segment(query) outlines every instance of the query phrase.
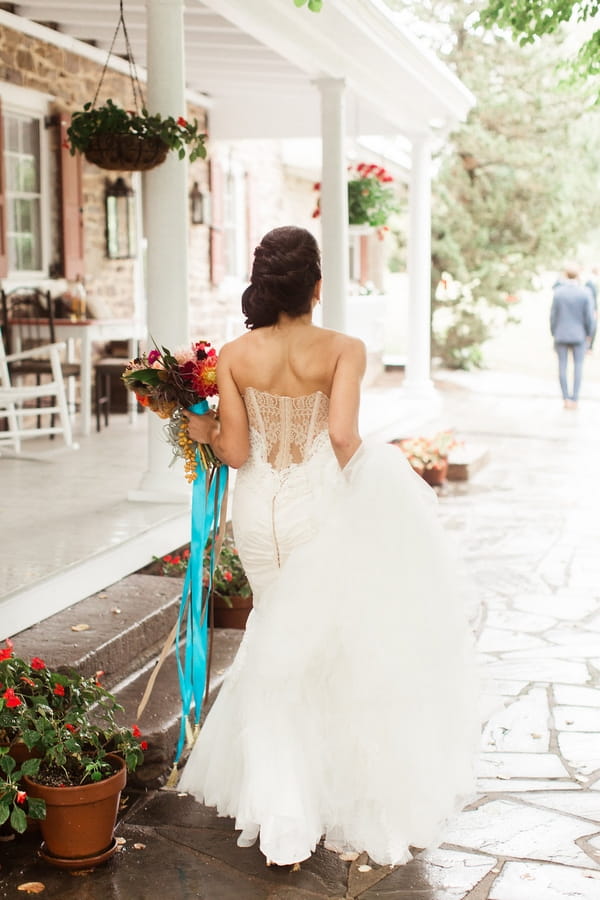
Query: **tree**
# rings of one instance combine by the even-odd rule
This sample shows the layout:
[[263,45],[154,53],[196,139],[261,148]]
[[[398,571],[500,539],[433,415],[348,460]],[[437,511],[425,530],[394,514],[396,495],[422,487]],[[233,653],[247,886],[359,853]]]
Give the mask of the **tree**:
[[[464,366],[481,361],[480,346],[504,317],[513,314],[512,300],[520,291],[530,288],[536,272],[560,266],[591,231],[597,205],[594,188],[600,171],[594,148],[600,135],[600,118],[586,85],[564,85],[557,69],[561,50],[552,37],[546,47],[513,44],[506,33],[486,31],[479,23],[479,10],[485,0],[449,2],[428,0],[413,11],[426,21],[412,19],[412,29],[426,39],[476,96],[477,102],[466,121],[442,146],[437,157],[438,169],[433,185],[432,238],[433,349],[449,364]],[[466,289],[446,296],[436,289],[444,272]],[[414,8],[398,2],[409,16]]]
[[[480,12],[480,21],[487,28],[501,27],[509,29],[512,34],[522,45],[534,43],[537,37],[558,33],[569,22],[571,26],[584,25],[596,17],[599,11],[597,0],[488,0],[488,5]],[[575,74],[581,77],[600,75],[600,28],[585,40],[582,35],[577,56],[570,64]],[[585,28],[579,33],[589,35],[589,28]]]

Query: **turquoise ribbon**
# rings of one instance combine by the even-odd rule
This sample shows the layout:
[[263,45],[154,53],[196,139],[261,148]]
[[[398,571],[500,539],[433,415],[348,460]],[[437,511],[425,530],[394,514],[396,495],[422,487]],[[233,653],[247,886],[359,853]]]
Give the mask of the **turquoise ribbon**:
[[[179,739],[176,751],[175,764],[179,760],[185,743],[186,727],[193,703],[195,724],[199,723],[208,675],[208,634],[209,602],[215,561],[214,556],[215,539],[219,524],[222,504],[228,477],[228,466],[221,465],[207,471],[201,469],[197,455],[198,469],[192,492],[190,554],[184,582],[176,631],[175,651],[182,705],[182,715]],[[208,585],[203,584],[204,559],[207,543],[211,540],[211,553]],[[204,400],[190,407],[191,412],[202,415],[208,412],[208,403]],[[182,635],[186,641],[182,649]]]

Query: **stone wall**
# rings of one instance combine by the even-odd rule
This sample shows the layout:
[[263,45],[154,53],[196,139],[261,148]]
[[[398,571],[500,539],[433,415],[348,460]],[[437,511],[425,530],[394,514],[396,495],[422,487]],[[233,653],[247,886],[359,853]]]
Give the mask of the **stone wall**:
[[[319,238],[319,223],[310,217],[315,204],[311,181],[286,172],[279,143],[272,141],[209,142],[209,157],[219,160],[224,166],[235,165],[243,170],[252,189],[247,224],[248,270],[236,278],[227,278],[218,287],[210,284],[210,225],[190,225],[189,242],[191,325],[193,335],[208,337],[218,346],[225,340],[244,330],[240,306],[241,294],[248,280],[253,248],[265,232],[278,225],[295,224],[309,228]],[[103,67],[89,59],[4,27],[0,27],[0,96],[2,82],[53,95],[56,109],[72,111],[94,97]],[[85,243],[85,279],[90,303],[102,315],[118,317],[132,315],[134,310],[135,264],[133,260],[111,260],[106,257],[104,195],[107,176],[112,180],[121,173],[106,172],[84,161],[83,176]],[[54,127],[50,135],[52,198],[52,226],[51,263],[56,269],[60,258],[60,233],[58,177],[58,130]],[[109,97],[127,108],[134,102],[129,77],[107,69],[98,99],[102,103]],[[197,181],[203,194],[208,192],[209,176],[207,161],[198,161],[189,166],[189,185]],[[199,120],[202,130],[211,132],[206,110],[190,107],[187,115]],[[55,296],[67,287],[61,278],[48,283]],[[132,173],[122,173],[126,181],[131,185]]]

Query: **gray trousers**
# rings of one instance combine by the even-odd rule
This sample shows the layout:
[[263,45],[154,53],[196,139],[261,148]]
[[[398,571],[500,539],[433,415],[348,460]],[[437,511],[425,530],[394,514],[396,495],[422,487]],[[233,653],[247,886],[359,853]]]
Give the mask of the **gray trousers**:
[[[577,401],[581,384],[583,368],[583,363],[586,352],[586,341],[576,343],[567,343],[555,342],[555,348],[558,356],[559,372],[559,380],[562,393],[563,399]],[[572,353],[574,370],[573,375],[573,391],[569,392],[568,387],[567,370],[569,349]]]

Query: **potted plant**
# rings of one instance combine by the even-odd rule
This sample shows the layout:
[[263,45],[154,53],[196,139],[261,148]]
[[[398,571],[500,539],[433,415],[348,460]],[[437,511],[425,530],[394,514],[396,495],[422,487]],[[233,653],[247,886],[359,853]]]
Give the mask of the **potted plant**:
[[448,469],[448,453],[459,444],[451,431],[441,431],[430,437],[423,436],[396,441],[404,453],[413,469],[431,485],[440,485],[446,480]]
[[[347,185],[348,193],[348,220],[350,228],[367,231],[377,229],[380,237],[383,237],[383,232],[387,230],[387,222],[392,214],[400,210],[394,190],[390,187],[394,177],[383,167],[375,164],[359,163],[348,167],[349,176]],[[316,219],[320,214],[320,200],[318,200],[312,215]],[[314,190],[320,190],[320,183],[315,183]]]
[[[2,745],[2,770],[5,783],[0,782],[0,793],[5,797],[4,810],[13,796],[11,816],[20,831],[24,821],[15,811],[15,804],[28,803],[28,814],[39,819],[44,842],[39,853],[50,863],[64,867],[94,865],[108,858],[116,848],[113,836],[120,794],[126,782],[127,770],[133,771],[142,760],[146,746],[137,727],[127,728],[118,724],[117,715],[124,710],[98,680],[102,672],[87,678],[70,669],[50,670],[39,656],[28,661],[14,655],[12,643],[8,641],[0,653],[0,741]],[[14,784],[21,779],[20,794],[14,794]]]
[[206,134],[200,132],[197,120],[189,121],[183,117],[163,117],[159,114],[150,114],[146,108],[139,110],[126,110],[108,99],[104,105],[96,107],[90,102],[84,104],[83,109],[73,112],[71,124],[67,130],[68,144],[71,153],[80,152],[91,162],[104,169],[127,171],[151,169],[164,161],[169,151],[175,151],[182,160],[188,151],[190,161],[206,157]]
[[42,800],[29,796],[23,788],[22,782],[25,775],[36,775],[41,761],[37,759],[24,760],[20,766],[6,745],[0,745],[0,829],[12,829],[12,832],[22,833],[26,830],[28,818],[33,819],[42,819],[45,814],[45,805]]
[[218,561],[215,567],[212,583],[212,596],[214,615],[214,623],[216,627],[244,629],[252,607],[252,591],[231,535],[227,534],[224,539]]

